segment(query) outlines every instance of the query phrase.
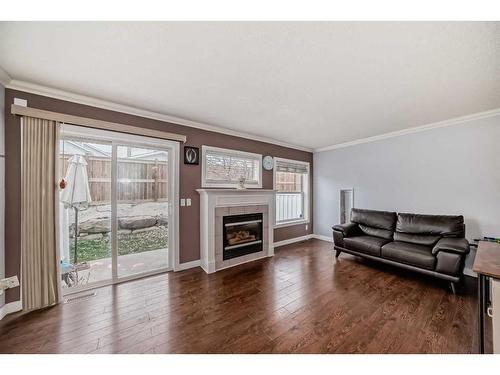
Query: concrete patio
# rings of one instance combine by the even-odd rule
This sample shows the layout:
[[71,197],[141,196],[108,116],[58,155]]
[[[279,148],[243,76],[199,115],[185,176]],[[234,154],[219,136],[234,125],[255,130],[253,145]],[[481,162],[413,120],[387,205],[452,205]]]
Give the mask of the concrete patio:
[[[118,277],[124,277],[140,273],[152,271],[168,267],[168,248],[153,250],[144,252],[118,256]],[[89,269],[78,271],[78,282],[77,286],[81,286],[98,282],[110,280],[112,275],[112,257],[86,262],[90,265]],[[69,289],[63,280],[62,285],[63,289]]]

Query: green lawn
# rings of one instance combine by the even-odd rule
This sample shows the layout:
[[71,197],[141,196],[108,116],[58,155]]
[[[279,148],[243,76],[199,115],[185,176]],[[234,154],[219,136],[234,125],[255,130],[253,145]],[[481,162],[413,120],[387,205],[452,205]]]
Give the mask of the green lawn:
[[[168,247],[168,228],[163,227],[156,227],[151,231],[131,233],[118,233],[118,247],[119,255],[124,255],[160,249]],[[105,236],[100,239],[96,239],[86,240],[85,237],[79,237],[78,242],[78,261],[91,261],[99,259],[111,257],[111,240],[110,236]],[[70,247],[70,256],[72,261],[74,256],[74,239]]]

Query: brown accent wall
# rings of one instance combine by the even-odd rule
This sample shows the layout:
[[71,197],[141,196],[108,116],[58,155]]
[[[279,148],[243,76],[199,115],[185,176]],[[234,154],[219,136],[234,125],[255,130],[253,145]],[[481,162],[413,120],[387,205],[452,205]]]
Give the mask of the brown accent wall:
[[[10,114],[10,107],[15,97],[27,100],[29,107],[90,118],[187,135],[187,145],[198,147],[205,145],[233,149],[285,158],[310,162],[311,170],[310,191],[312,192],[313,155],[311,153],[257,141],[222,134],[141,117],[23,92],[6,89],[5,96],[5,151],[6,155],[5,180],[6,203],[5,212],[5,254],[6,276],[19,275],[20,265],[21,183],[20,118]],[[180,198],[192,198],[192,205],[188,207],[180,207],[180,262],[183,263],[199,259],[200,254],[199,227],[199,196],[196,189],[201,187],[201,166],[184,165],[182,161],[183,150],[181,145],[180,186]],[[274,230],[275,242],[312,233],[312,212],[310,213],[311,220],[307,231],[304,224]],[[273,172],[263,170],[263,189],[273,189]],[[6,302],[19,300],[19,288],[6,291]]]

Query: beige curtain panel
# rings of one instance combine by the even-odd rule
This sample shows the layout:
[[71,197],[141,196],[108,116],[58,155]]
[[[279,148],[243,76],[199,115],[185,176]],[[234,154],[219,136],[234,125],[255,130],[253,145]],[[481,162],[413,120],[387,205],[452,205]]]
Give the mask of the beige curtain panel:
[[58,280],[58,266],[56,236],[56,214],[55,210],[56,196],[56,155],[57,125],[55,121],[34,118],[25,116],[22,121],[22,183],[21,187],[22,195],[21,261],[22,297],[23,309],[27,311],[46,307],[57,303],[59,299]]

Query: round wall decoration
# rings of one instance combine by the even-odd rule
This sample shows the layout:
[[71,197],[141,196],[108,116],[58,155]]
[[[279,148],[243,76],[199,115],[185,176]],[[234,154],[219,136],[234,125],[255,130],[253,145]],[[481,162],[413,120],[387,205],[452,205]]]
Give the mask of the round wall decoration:
[[274,163],[273,157],[271,156],[265,156],[263,159],[263,167],[264,169],[269,171],[273,169]]

